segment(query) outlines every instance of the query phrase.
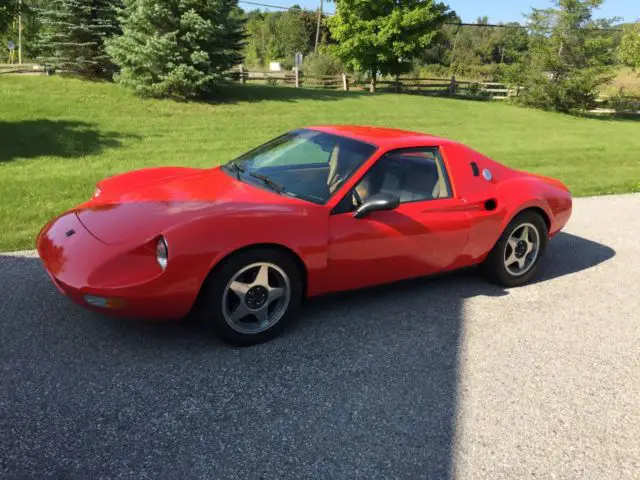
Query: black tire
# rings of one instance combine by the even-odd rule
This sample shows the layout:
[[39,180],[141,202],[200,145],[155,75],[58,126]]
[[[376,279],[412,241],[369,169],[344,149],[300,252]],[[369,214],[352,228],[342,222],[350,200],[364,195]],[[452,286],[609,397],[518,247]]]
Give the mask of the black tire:
[[[297,316],[303,298],[302,273],[291,255],[277,249],[265,248],[256,248],[233,255],[222,262],[211,274],[203,286],[193,313],[196,320],[200,322],[204,327],[212,331],[224,342],[237,346],[249,346],[259,344],[272,339],[280,334]],[[263,262],[270,263],[280,268],[288,277],[290,288],[290,295],[288,305],[284,314],[277,322],[266,330],[258,333],[244,333],[234,329],[226,319],[223,310],[223,302],[224,294],[228,284],[237,273],[248,266]]]
[[[483,274],[489,281],[505,287],[516,287],[521,286],[529,282],[537,273],[541,259],[546,249],[548,238],[548,229],[545,221],[541,215],[534,211],[530,210],[523,212],[514,218],[509,224],[494,247],[480,267]],[[525,224],[533,225],[537,231],[539,240],[538,253],[531,267],[524,273],[520,275],[515,275],[510,272],[505,264],[505,255],[508,241],[512,233]]]

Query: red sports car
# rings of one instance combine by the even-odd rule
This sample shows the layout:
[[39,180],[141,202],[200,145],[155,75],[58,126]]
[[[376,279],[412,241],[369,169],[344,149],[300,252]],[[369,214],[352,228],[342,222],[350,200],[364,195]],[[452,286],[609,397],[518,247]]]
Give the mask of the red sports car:
[[48,223],[37,237],[37,249],[56,286],[78,304],[103,312],[138,318],[182,318],[191,312],[227,342],[245,346],[273,338],[293,319],[305,297],[387,283],[478,264],[489,279],[508,287],[520,286],[533,278],[548,241],[566,225],[572,211],[572,196],[560,181],[510,169],[459,143],[425,134],[390,129],[352,126],[322,126],[291,131],[222,166],[210,169],[171,167],[139,170],[100,181],[93,198]]

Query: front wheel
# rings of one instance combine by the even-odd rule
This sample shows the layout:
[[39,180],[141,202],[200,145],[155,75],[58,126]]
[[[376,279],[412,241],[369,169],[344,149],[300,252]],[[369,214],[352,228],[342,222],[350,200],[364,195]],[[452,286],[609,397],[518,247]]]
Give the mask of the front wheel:
[[281,333],[285,326],[295,318],[302,299],[301,275],[297,266],[290,256],[278,250],[264,249],[257,249],[240,253],[228,259],[220,268],[213,272],[211,277],[204,286],[197,309],[197,315],[204,325],[211,328],[222,340],[233,345],[244,346],[254,345],[271,339]]
[[482,271],[490,281],[506,287],[516,287],[528,283],[536,274],[540,260],[545,251],[548,239],[548,230],[545,222],[541,215],[533,211],[525,211],[511,221],[481,267]]

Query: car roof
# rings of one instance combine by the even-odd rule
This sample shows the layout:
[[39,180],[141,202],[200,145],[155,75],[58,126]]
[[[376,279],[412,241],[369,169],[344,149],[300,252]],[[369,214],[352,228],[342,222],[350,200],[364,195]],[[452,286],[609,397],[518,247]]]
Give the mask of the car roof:
[[405,148],[416,146],[436,146],[454,143],[453,141],[428,134],[398,129],[368,126],[340,125],[328,125],[324,126],[320,126],[306,127],[309,129],[350,138],[374,145],[384,149]]

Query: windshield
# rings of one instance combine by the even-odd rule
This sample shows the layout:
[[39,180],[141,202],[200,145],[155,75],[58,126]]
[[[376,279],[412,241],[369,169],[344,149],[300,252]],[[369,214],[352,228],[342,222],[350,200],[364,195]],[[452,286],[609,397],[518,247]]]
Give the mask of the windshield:
[[312,130],[302,129],[290,132],[244,155],[224,166],[225,171],[243,181],[247,181],[284,194],[321,204],[326,203],[329,199],[344,183],[375,151],[376,147],[356,140]]

